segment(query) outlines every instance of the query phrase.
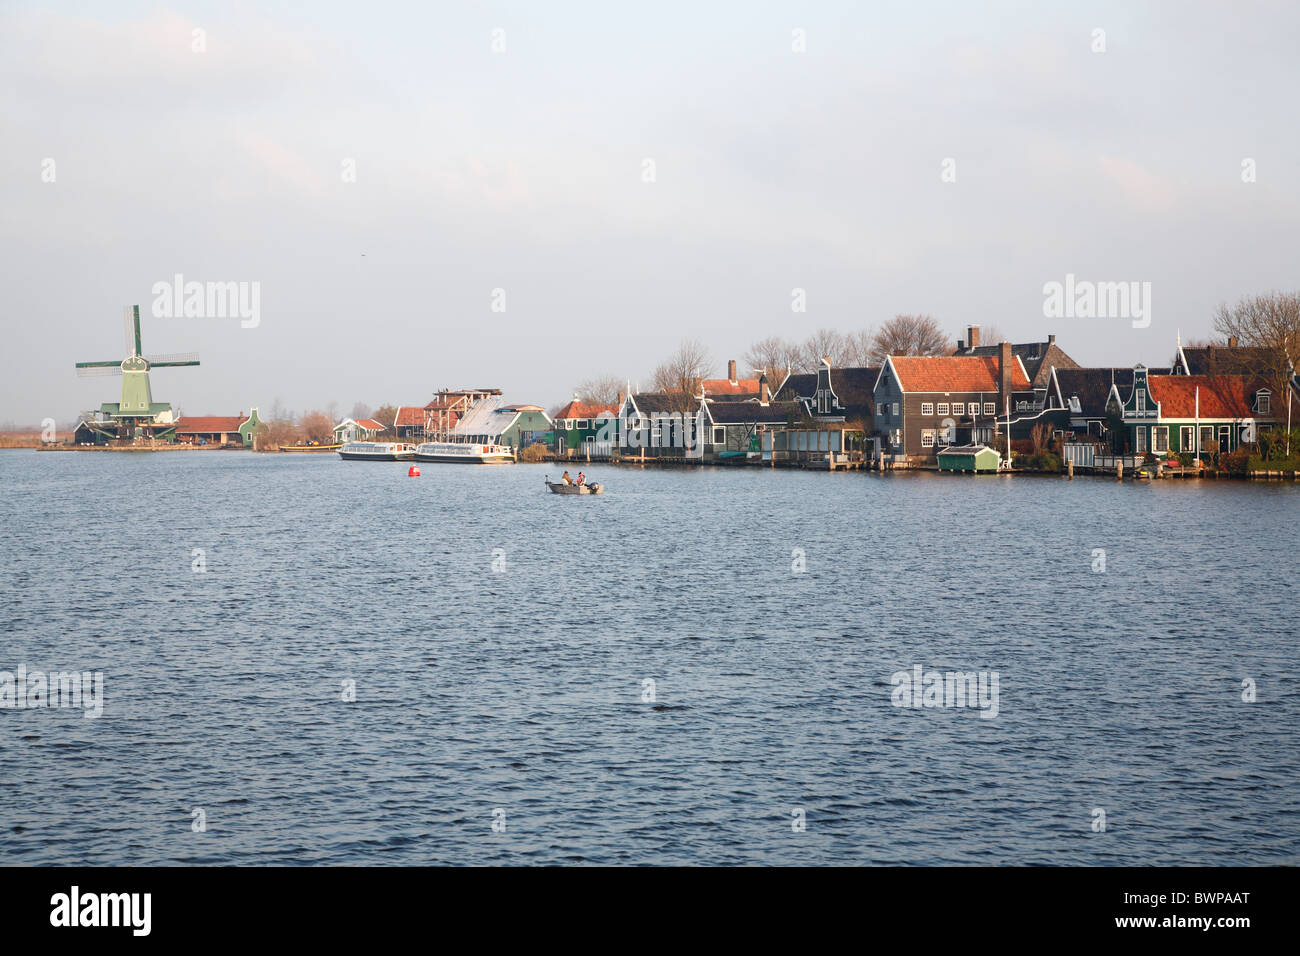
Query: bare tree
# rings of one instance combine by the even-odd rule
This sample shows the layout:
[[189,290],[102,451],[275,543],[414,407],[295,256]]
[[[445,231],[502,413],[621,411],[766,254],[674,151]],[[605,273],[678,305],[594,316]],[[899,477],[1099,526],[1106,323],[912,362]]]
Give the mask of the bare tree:
[[779,336],[770,336],[752,344],[743,355],[744,360],[752,368],[766,373],[773,389],[780,385],[787,373],[798,369],[801,364],[801,347]]
[[370,417],[384,425],[388,429],[393,430],[397,413],[397,407],[391,404],[385,404],[377,408]]
[[709,351],[696,339],[684,339],[674,354],[655,369],[652,378],[654,389],[669,396],[673,410],[684,414],[695,410],[701,381],[710,375],[714,363]]
[[849,337],[836,330],[822,328],[811,334],[801,346],[799,368],[805,372],[814,372],[821,365],[823,358],[829,359],[832,366],[840,366],[845,365],[852,351]]
[[874,330],[870,328],[865,328],[857,332],[851,333],[845,336],[845,348],[844,365],[851,367],[864,367],[872,365],[872,344],[875,334]]
[[908,355],[925,356],[946,355],[951,353],[951,338],[934,318],[926,315],[897,315],[882,325],[872,338],[870,364],[874,365],[882,362],[887,355]]
[[588,404],[612,408],[617,404],[619,396],[625,391],[625,382],[617,377],[610,375],[606,375],[587,379],[580,383],[575,391],[579,401]]
[[1289,362],[1300,361],[1300,292],[1272,292],[1267,294],[1244,297],[1233,307],[1221,303],[1214,316],[1214,330],[1224,338],[1236,338],[1240,345],[1262,349],[1263,353],[1250,357],[1247,361],[1251,367],[1238,369],[1260,375],[1267,379],[1277,395],[1284,394],[1290,375]]
[[368,404],[361,402],[356,402],[353,406],[348,417],[357,420],[372,417],[372,410]]

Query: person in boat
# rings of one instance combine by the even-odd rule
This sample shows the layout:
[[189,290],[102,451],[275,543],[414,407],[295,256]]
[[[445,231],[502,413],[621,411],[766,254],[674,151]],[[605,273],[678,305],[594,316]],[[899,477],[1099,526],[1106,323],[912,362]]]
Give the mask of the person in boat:
[[578,473],[576,485],[581,486],[585,484],[585,475],[581,472]]
[[562,479],[565,485],[570,485],[573,483],[571,478],[567,470],[562,474]]

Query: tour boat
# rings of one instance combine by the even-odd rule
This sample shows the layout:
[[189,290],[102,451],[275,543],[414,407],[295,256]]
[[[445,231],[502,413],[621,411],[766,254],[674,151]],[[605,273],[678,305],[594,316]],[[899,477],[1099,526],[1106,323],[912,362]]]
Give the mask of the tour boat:
[[357,441],[344,444],[339,450],[340,456],[345,460],[397,461],[411,459],[414,453],[413,448],[410,444],[395,442],[375,442]]
[[502,445],[447,441],[422,443],[414,449],[415,460],[430,462],[449,462],[479,464],[512,463],[516,460],[511,447]]

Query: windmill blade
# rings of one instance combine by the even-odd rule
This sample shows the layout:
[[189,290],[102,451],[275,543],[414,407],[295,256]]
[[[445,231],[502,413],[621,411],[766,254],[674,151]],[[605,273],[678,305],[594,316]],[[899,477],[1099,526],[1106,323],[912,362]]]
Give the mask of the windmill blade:
[[138,356],[142,354],[138,306],[126,306],[124,310],[124,320],[126,340],[126,347],[130,355]]
[[76,367],[76,374],[80,377],[96,377],[116,375],[122,375],[120,363],[78,363]]
[[186,353],[173,353],[145,356],[146,360],[152,368],[163,367],[199,366],[199,357],[197,352],[188,352]]

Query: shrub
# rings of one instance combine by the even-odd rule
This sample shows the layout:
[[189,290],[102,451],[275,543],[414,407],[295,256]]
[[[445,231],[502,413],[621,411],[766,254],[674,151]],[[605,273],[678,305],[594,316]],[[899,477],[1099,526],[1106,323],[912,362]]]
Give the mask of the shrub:
[[527,446],[521,450],[518,456],[519,461],[526,463],[537,463],[543,461],[548,451],[545,445],[539,442]]

